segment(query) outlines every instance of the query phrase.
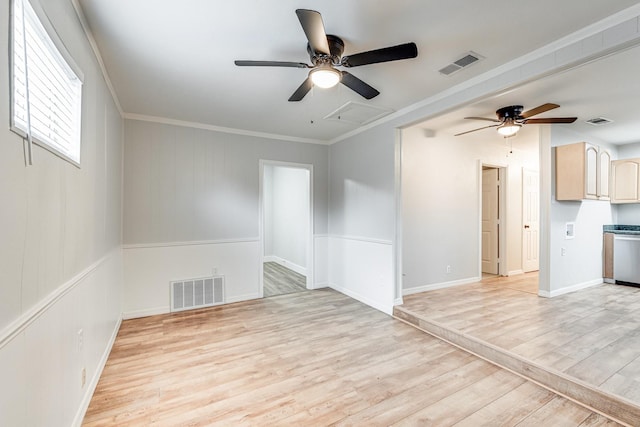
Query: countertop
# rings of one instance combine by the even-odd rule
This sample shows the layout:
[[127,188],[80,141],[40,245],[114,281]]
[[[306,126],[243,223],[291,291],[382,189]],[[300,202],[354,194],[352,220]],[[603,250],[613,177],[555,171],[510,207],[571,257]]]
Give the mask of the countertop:
[[623,234],[628,235],[640,235],[640,225],[603,225],[603,233]]

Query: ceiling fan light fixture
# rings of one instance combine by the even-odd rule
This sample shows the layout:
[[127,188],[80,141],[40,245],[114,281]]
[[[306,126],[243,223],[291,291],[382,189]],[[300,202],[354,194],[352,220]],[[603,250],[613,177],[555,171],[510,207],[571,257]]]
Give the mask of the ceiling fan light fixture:
[[519,131],[522,126],[522,125],[511,120],[507,120],[506,122],[501,125],[497,127],[497,129],[498,133],[499,133],[506,138],[513,136]]
[[314,85],[321,88],[330,88],[336,85],[340,82],[341,76],[339,71],[329,66],[330,67],[319,67],[314,69],[310,71],[310,77]]

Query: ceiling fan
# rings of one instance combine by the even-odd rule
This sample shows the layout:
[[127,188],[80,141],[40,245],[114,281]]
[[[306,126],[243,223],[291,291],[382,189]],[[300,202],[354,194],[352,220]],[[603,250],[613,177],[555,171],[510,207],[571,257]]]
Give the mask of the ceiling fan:
[[510,137],[516,134],[524,124],[543,124],[566,123],[572,123],[576,121],[577,117],[536,118],[531,117],[559,107],[559,105],[551,103],[546,103],[523,113],[523,105],[514,105],[501,108],[496,111],[497,119],[480,117],[465,117],[465,119],[490,121],[497,123],[468,131],[456,134],[458,136],[484,129],[496,127],[498,132],[506,138]]
[[307,49],[312,65],[296,62],[235,60],[235,66],[266,66],[303,68],[310,69],[308,77],[290,97],[288,101],[300,101],[315,86],[326,88],[334,86],[340,82],[365,98],[370,99],[378,95],[379,91],[346,71],[338,70],[334,67],[341,66],[346,68],[378,63],[413,58],[417,57],[417,48],[414,42],[363,52],[348,56],[342,56],[344,49],[344,41],[336,36],[326,34],[320,12],[298,8],[296,13],[308,40]]

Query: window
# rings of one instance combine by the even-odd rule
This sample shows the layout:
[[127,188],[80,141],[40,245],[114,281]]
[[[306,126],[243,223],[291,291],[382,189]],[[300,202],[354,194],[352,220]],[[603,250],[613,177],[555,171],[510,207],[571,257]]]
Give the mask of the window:
[[[38,15],[28,0],[13,0],[11,36],[12,54],[12,103],[11,128],[29,141],[29,148],[32,141],[79,166],[80,162],[81,101],[82,80],[80,73],[49,23],[46,19],[40,20],[38,16],[46,16],[42,13]],[[51,31],[45,30],[44,23]],[[51,39],[50,33],[57,41]]]

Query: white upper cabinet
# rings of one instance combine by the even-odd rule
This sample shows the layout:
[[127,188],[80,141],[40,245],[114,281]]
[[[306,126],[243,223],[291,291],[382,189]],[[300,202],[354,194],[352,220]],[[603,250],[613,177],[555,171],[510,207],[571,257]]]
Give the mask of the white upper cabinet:
[[611,203],[640,203],[640,158],[616,160],[611,163],[612,188]]
[[585,168],[585,194],[584,198],[593,199],[598,199],[598,189],[600,186],[598,182],[598,148],[585,143],[585,159],[586,163]]
[[601,200],[609,200],[609,182],[610,156],[609,152],[594,145],[583,142],[555,147],[556,159],[556,199],[560,201],[574,201],[586,199]]
[[600,149],[598,158],[599,176],[600,178],[598,182],[599,186],[598,190],[599,198],[601,199],[610,200],[610,182],[611,156],[608,150],[604,149]]

